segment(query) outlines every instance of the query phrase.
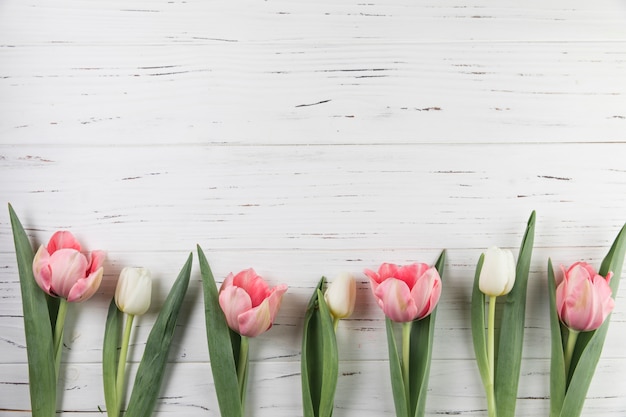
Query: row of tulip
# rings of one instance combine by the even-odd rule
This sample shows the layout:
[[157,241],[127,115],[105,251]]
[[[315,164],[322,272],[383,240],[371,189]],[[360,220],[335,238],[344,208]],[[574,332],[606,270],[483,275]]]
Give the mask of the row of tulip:
[[[86,301],[96,292],[102,280],[105,255],[101,250],[84,254],[80,244],[69,231],[57,231],[45,246],[40,246],[34,255],[28,239],[13,209],[9,206],[13,228],[21,284],[28,352],[32,411],[35,417],[56,415],[56,388],[59,372],[64,323],[69,303]],[[551,391],[550,417],[580,416],[585,395],[602,348],[626,250],[626,229],[624,225],[598,272],[585,262],[576,262],[556,278],[550,262],[548,267],[552,336]],[[478,366],[485,389],[489,417],[514,416],[523,340],[526,287],[534,237],[535,215],[533,211],[527,225],[516,264],[512,251],[491,247],[481,256],[477,264],[471,308],[473,342]],[[415,263],[408,265],[382,264],[377,271],[365,270],[374,297],[386,317],[391,382],[397,417],[424,416],[437,305],[442,291],[445,260],[444,250],[434,265]],[[243,417],[247,387],[249,338],[257,336],[271,328],[287,288],[284,284],[271,287],[252,269],[227,275],[219,289],[202,249],[197,246],[203,283],[207,337],[217,398],[222,416]],[[350,274],[342,274],[326,287],[325,277],[318,283],[305,313],[301,365],[304,417],[328,417],[332,415],[338,372],[336,333],[338,320],[351,316],[355,305],[356,282]],[[146,268],[123,268],[107,315],[103,351],[103,384],[108,417],[117,417],[123,412],[126,360],[134,316],[144,315],[150,305],[152,280]],[[126,410],[125,416],[150,416],[155,407],[179,310],[188,286],[192,259],[191,253],[170,292],[149,336]],[[507,296],[502,310],[500,338],[496,350],[495,335],[496,298]],[[396,340],[394,325],[402,325],[400,349]],[[53,365],[48,365],[50,356],[55,358]]]

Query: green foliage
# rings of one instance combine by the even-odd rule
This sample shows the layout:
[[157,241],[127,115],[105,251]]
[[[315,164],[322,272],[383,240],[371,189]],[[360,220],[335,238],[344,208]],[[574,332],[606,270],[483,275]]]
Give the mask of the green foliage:
[[22,300],[29,372],[29,383],[32,413],[33,417],[53,417],[56,412],[56,390],[57,382],[55,368],[55,356],[52,325],[49,309],[55,314],[58,303],[41,290],[36,283],[33,273],[33,263],[34,255],[31,244],[25,232],[23,227],[11,205],[9,203],[9,209],[17,260]]
[[338,375],[338,353],[335,332],[333,326],[333,320],[322,293],[325,281],[322,276],[310,300],[305,314],[302,344],[301,365],[302,391],[304,417],[332,417],[335,393]]
[[[207,260],[201,248],[197,246],[204,293],[205,314],[207,337],[212,372],[221,415],[225,417],[243,417],[243,406],[240,395],[236,364],[240,346],[234,346],[231,340],[231,331],[227,324],[225,317],[219,305],[219,296],[214,277]],[[237,352],[235,357],[233,351]]]
[[138,369],[125,417],[148,417],[152,415],[157,400],[164,375],[170,346],[173,338],[179,313],[189,284],[192,261],[192,254],[190,254],[171,289],[152,329],[147,340],[143,356]]

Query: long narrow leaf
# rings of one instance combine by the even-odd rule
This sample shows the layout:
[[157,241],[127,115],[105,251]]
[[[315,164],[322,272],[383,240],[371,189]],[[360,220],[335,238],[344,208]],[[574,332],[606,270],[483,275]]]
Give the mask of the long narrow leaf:
[[191,253],[179,274],[168,295],[147,340],[143,356],[138,369],[125,417],[150,417],[156,404],[165,371],[169,350],[174,334],[179,313],[189,284],[192,261]]
[[548,290],[550,305],[551,350],[550,383],[550,417],[556,417],[560,415],[563,404],[563,400],[565,396],[566,382],[563,348],[563,342],[560,321],[557,313],[556,302],[556,291],[555,278],[551,258],[548,261]]
[[112,299],[108,310],[104,336],[102,368],[103,366],[103,385],[107,415],[111,417],[119,415],[117,393],[116,386],[118,362],[119,358],[120,337],[123,313],[118,309],[114,299]]
[[53,339],[47,296],[37,285],[34,278],[32,267],[34,255],[32,247],[23,227],[11,205],[9,205],[9,209],[17,260],[21,291],[29,373],[29,383],[32,413],[33,417],[51,417],[55,415],[56,401],[56,382]]
[[[581,333],[578,339],[575,354],[577,364],[572,359],[572,366],[575,366],[563,403],[561,417],[576,417],[581,414],[587,392],[600,357],[608,329],[610,318],[610,314],[601,327],[592,332]],[[611,270],[614,275],[610,282],[613,298],[616,297],[619,286],[626,249],[626,224],[620,231],[607,255],[603,261],[599,273],[604,276]]]
[[527,288],[531,257],[533,249],[536,213],[533,211],[529,218],[520,249],[517,263],[515,283],[508,295],[502,313],[498,349],[496,356],[495,393],[498,417],[515,417],[515,411],[521,364],[525,319],[525,312]]
[[[430,315],[421,320],[412,322],[410,346],[410,358],[409,367],[410,378],[409,389],[410,407],[409,416],[424,417],[430,371],[430,367],[432,356],[432,350],[437,309],[435,308]],[[435,267],[443,281],[446,254],[444,249],[435,263]]]
[[398,354],[397,346],[393,326],[393,322],[386,316],[386,325],[390,368],[391,382],[396,412],[396,417],[409,417],[409,414],[407,398],[408,392],[406,394],[403,379],[400,358]]
[[319,408],[323,379],[323,367],[320,365],[324,362],[323,351],[323,343],[318,302],[318,290],[323,290],[325,279],[323,276],[319,281],[309,301],[304,318],[301,359],[301,371],[302,389],[303,409],[304,417],[315,417],[319,416]]
[[335,333],[331,314],[320,289],[317,289],[321,331],[322,335],[322,341],[323,357],[322,368],[323,381],[321,389],[319,412],[319,417],[331,417],[333,413],[334,399],[338,375],[338,353]]
[[227,325],[225,317],[220,307],[217,286],[208,262],[202,250],[198,244],[197,248],[203,285],[207,338],[212,372],[219,406],[222,417],[243,417],[243,407],[240,400],[237,374],[231,341],[230,329]]
[[479,284],[479,278],[484,260],[484,254],[481,254],[476,269],[473,287],[471,305],[471,321],[472,337],[475,354],[482,382],[486,391],[490,383],[489,372],[489,366],[487,350],[487,344],[485,328],[485,295],[480,291]]

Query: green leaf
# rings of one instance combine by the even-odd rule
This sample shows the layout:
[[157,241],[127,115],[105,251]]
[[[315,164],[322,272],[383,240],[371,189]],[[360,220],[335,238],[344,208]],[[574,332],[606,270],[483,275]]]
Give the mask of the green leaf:
[[[610,318],[610,314],[601,327],[594,331],[581,333],[578,338],[571,365],[574,369],[565,396],[561,413],[561,417],[576,417],[581,414],[587,392],[600,357],[608,329]],[[611,270],[614,276],[609,283],[612,290],[612,298],[616,297],[622,272],[626,247],[626,225],[624,225],[619,233],[602,263],[599,274],[605,276]]]
[[[432,348],[434,336],[435,323],[437,308],[435,308],[430,315],[421,320],[412,322],[410,345],[410,352],[409,371],[410,377],[409,390],[410,406],[409,415],[417,417],[423,417],[425,413],[425,409],[432,355]],[[443,281],[446,254],[444,249],[434,265]]]
[[152,415],[158,397],[166,366],[169,350],[174,334],[179,313],[189,284],[192,261],[192,254],[190,254],[172,287],[167,297],[147,340],[145,350],[137,372],[131,396],[125,416],[130,417],[148,417]]
[[557,313],[556,302],[556,291],[555,278],[551,258],[548,261],[548,290],[550,305],[551,348],[550,385],[550,417],[556,417],[560,415],[565,395],[566,385],[566,379],[563,348],[563,343],[560,320]]
[[112,298],[108,311],[105,328],[103,347],[103,358],[102,362],[103,372],[103,384],[106,408],[108,417],[117,417],[119,414],[116,384],[120,342],[120,336],[122,328],[122,323],[123,313],[118,309],[114,299]]
[[392,320],[386,317],[386,324],[389,358],[391,381],[392,389],[397,417],[409,417],[408,403],[403,380],[400,357],[399,358]]
[[197,248],[203,285],[207,338],[212,372],[221,415],[225,417],[243,417],[243,406],[240,401],[236,365],[236,361],[232,354],[234,350],[231,341],[231,331],[227,324],[225,317],[219,305],[219,297],[216,284],[208,262],[202,250],[198,244]]
[[53,336],[49,311],[47,294],[39,288],[35,281],[32,268],[34,255],[30,242],[18,217],[9,203],[9,209],[17,260],[21,291],[29,373],[29,384],[32,412],[33,417],[51,417],[55,415],[56,409],[56,395],[55,354],[53,344]]
[[475,354],[482,382],[486,392],[490,383],[486,333],[485,328],[485,295],[480,291],[479,284],[479,278],[484,260],[484,254],[481,254],[476,269],[473,286],[470,316],[471,314],[471,321],[472,337]]
[[322,293],[325,281],[322,276],[309,302],[305,316],[302,345],[301,372],[303,393],[303,408],[305,417],[329,417],[333,415],[334,399],[338,375],[338,353],[335,332],[333,326],[333,320]]
[[506,297],[505,305],[502,311],[498,349],[496,354],[495,389],[497,412],[498,417],[515,417],[515,411],[522,357],[525,317],[525,312],[527,288],[531,257],[533,248],[535,225],[535,211],[530,215],[520,249],[517,263],[515,283],[512,289]]

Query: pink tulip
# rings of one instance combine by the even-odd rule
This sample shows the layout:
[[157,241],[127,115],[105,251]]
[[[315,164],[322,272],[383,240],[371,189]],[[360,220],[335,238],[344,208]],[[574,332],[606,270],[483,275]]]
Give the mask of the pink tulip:
[[283,294],[287,291],[287,286],[283,284],[272,288],[251,268],[234,275],[230,273],[221,286],[219,294],[219,303],[225,315],[229,327],[241,335],[249,337],[255,337],[268,330],[272,325],[279,309]]
[[569,328],[578,331],[589,331],[594,330],[601,326],[604,321],[614,308],[614,301],[611,296],[612,292],[609,282],[613,274],[608,272],[606,279],[596,273],[593,267],[583,262],[577,262],[566,270],[562,265],[563,276],[557,284],[556,293],[556,302],[557,312],[561,321]]
[[94,251],[86,256],[81,253],[81,245],[70,232],[64,231],[55,232],[46,247],[40,246],[34,258],[33,265],[33,271],[36,282],[49,295],[63,298],[70,302],[80,302],[88,299],[96,292],[100,285],[103,274],[103,263],[106,254],[102,251]]
[[407,322],[426,317],[434,310],[440,297],[442,288],[441,279],[436,269],[420,262],[405,266],[385,263],[380,266],[378,273],[370,270],[363,271],[370,279],[372,291],[385,315],[395,322]]

